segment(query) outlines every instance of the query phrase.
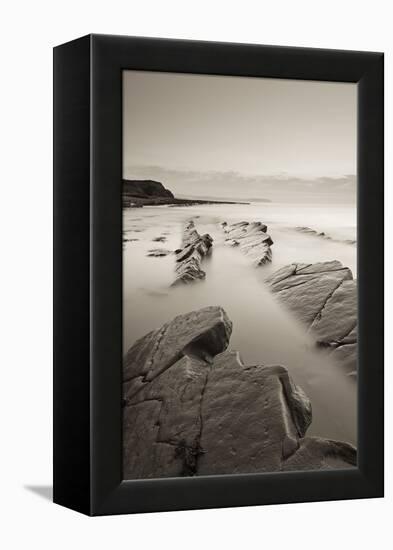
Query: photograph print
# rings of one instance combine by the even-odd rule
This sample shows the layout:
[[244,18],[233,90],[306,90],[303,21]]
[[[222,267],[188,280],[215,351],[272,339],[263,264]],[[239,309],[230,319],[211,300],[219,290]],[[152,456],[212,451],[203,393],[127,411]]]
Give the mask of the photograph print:
[[347,83],[171,73],[123,70],[123,378],[122,401],[123,425],[123,478],[128,480],[355,468],[357,463],[357,171],[357,84]]

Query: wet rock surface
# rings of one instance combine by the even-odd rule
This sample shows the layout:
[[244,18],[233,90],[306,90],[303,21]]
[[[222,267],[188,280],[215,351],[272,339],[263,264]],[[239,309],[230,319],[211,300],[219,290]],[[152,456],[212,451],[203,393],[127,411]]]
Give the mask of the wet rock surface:
[[272,252],[270,247],[274,244],[271,238],[266,232],[268,230],[266,225],[260,222],[249,222],[244,221],[228,225],[225,221],[220,225],[225,233],[225,240],[228,245],[239,248],[244,254],[250,258],[254,266],[260,266],[272,261]]
[[334,359],[351,371],[356,370],[357,350],[357,284],[353,277],[351,270],[337,261],[331,261],[312,264],[290,264],[277,271],[267,278],[265,282],[277,296],[309,329],[315,338],[317,346],[330,350]]
[[184,283],[188,283],[203,279],[206,275],[201,266],[203,259],[210,254],[213,243],[212,237],[208,234],[200,235],[196,229],[194,221],[190,221],[186,225],[183,231],[182,243],[182,247],[175,251],[176,259],[176,264],[175,268],[176,274],[176,278],[173,285]]
[[231,322],[222,308],[212,306],[193,311],[187,314],[179,315],[172,320],[141,338],[130,348],[125,357],[123,368],[123,382],[128,385],[128,392],[133,393],[185,355],[198,358],[208,362],[216,355],[225,350],[228,344],[232,326]]
[[346,443],[305,436],[311,421],[311,404],[302,390],[293,383],[286,368],[281,366],[243,365],[237,352],[227,351],[233,325],[224,310],[217,306],[211,306],[179,316],[143,337],[132,346],[125,357],[123,379],[123,476],[128,479],[243,473],[353,467],[356,463],[356,450]]

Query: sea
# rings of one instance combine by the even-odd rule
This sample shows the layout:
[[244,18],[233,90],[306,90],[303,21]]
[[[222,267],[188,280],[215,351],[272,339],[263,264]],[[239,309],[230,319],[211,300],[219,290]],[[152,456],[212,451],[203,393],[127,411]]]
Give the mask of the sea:
[[[286,367],[295,383],[301,386],[311,400],[314,420],[307,434],[346,441],[357,445],[357,380],[352,377],[325,352],[316,349],[311,336],[293,315],[270,292],[264,281],[269,274],[287,264],[295,262],[312,263],[338,259],[357,276],[356,231],[356,206],[344,204],[296,204],[255,202],[248,204],[212,204],[189,206],[160,206],[125,209],[123,215],[123,348],[125,353],[136,340],[180,314],[207,306],[216,305],[224,308],[234,325],[229,348],[238,351],[245,365],[282,365]],[[207,232],[214,238],[213,253],[201,264],[207,278],[190,285],[170,286],[174,279],[174,256],[170,254],[164,257],[148,257],[149,251],[160,248],[172,251],[180,247],[183,227],[192,218],[200,235]],[[220,224],[223,220],[229,223],[240,221],[260,221],[268,225],[268,232],[273,240],[271,264],[255,268],[240,250],[226,245]],[[305,227],[325,235],[319,235],[298,230]]]

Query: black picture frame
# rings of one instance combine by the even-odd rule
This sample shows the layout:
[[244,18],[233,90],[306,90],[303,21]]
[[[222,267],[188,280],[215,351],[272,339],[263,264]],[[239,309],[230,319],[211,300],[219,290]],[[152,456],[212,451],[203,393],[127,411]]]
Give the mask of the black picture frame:
[[[378,497],[383,496],[384,462],[383,437],[383,249],[383,53],[375,53],[100,35],[89,35],[54,48],[54,502],[89,515],[97,515]],[[122,73],[124,69],[206,74],[348,82],[358,83],[358,237],[359,293],[358,464],[357,469],[125,481],[121,477],[122,454],[121,436],[122,306]]]

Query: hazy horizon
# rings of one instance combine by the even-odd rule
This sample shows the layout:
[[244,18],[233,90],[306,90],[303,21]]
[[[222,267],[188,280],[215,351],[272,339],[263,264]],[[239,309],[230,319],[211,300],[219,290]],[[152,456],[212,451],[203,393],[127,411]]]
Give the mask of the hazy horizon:
[[161,182],[164,186],[172,191],[178,198],[218,198],[248,201],[268,200],[274,202],[292,202],[296,203],[311,202],[356,204],[356,175],[345,175],[341,177],[335,177],[303,178],[284,174],[269,175],[263,176],[242,174],[235,172],[221,172],[213,171],[209,172],[166,169],[158,166],[135,166],[124,168],[124,179],[149,179]]
[[123,177],[127,179],[152,179],[160,181],[177,196],[204,197],[222,197],[228,199],[264,199],[287,202],[309,202],[356,203],[357,84],[325,82],[131,71],[123,71]]

